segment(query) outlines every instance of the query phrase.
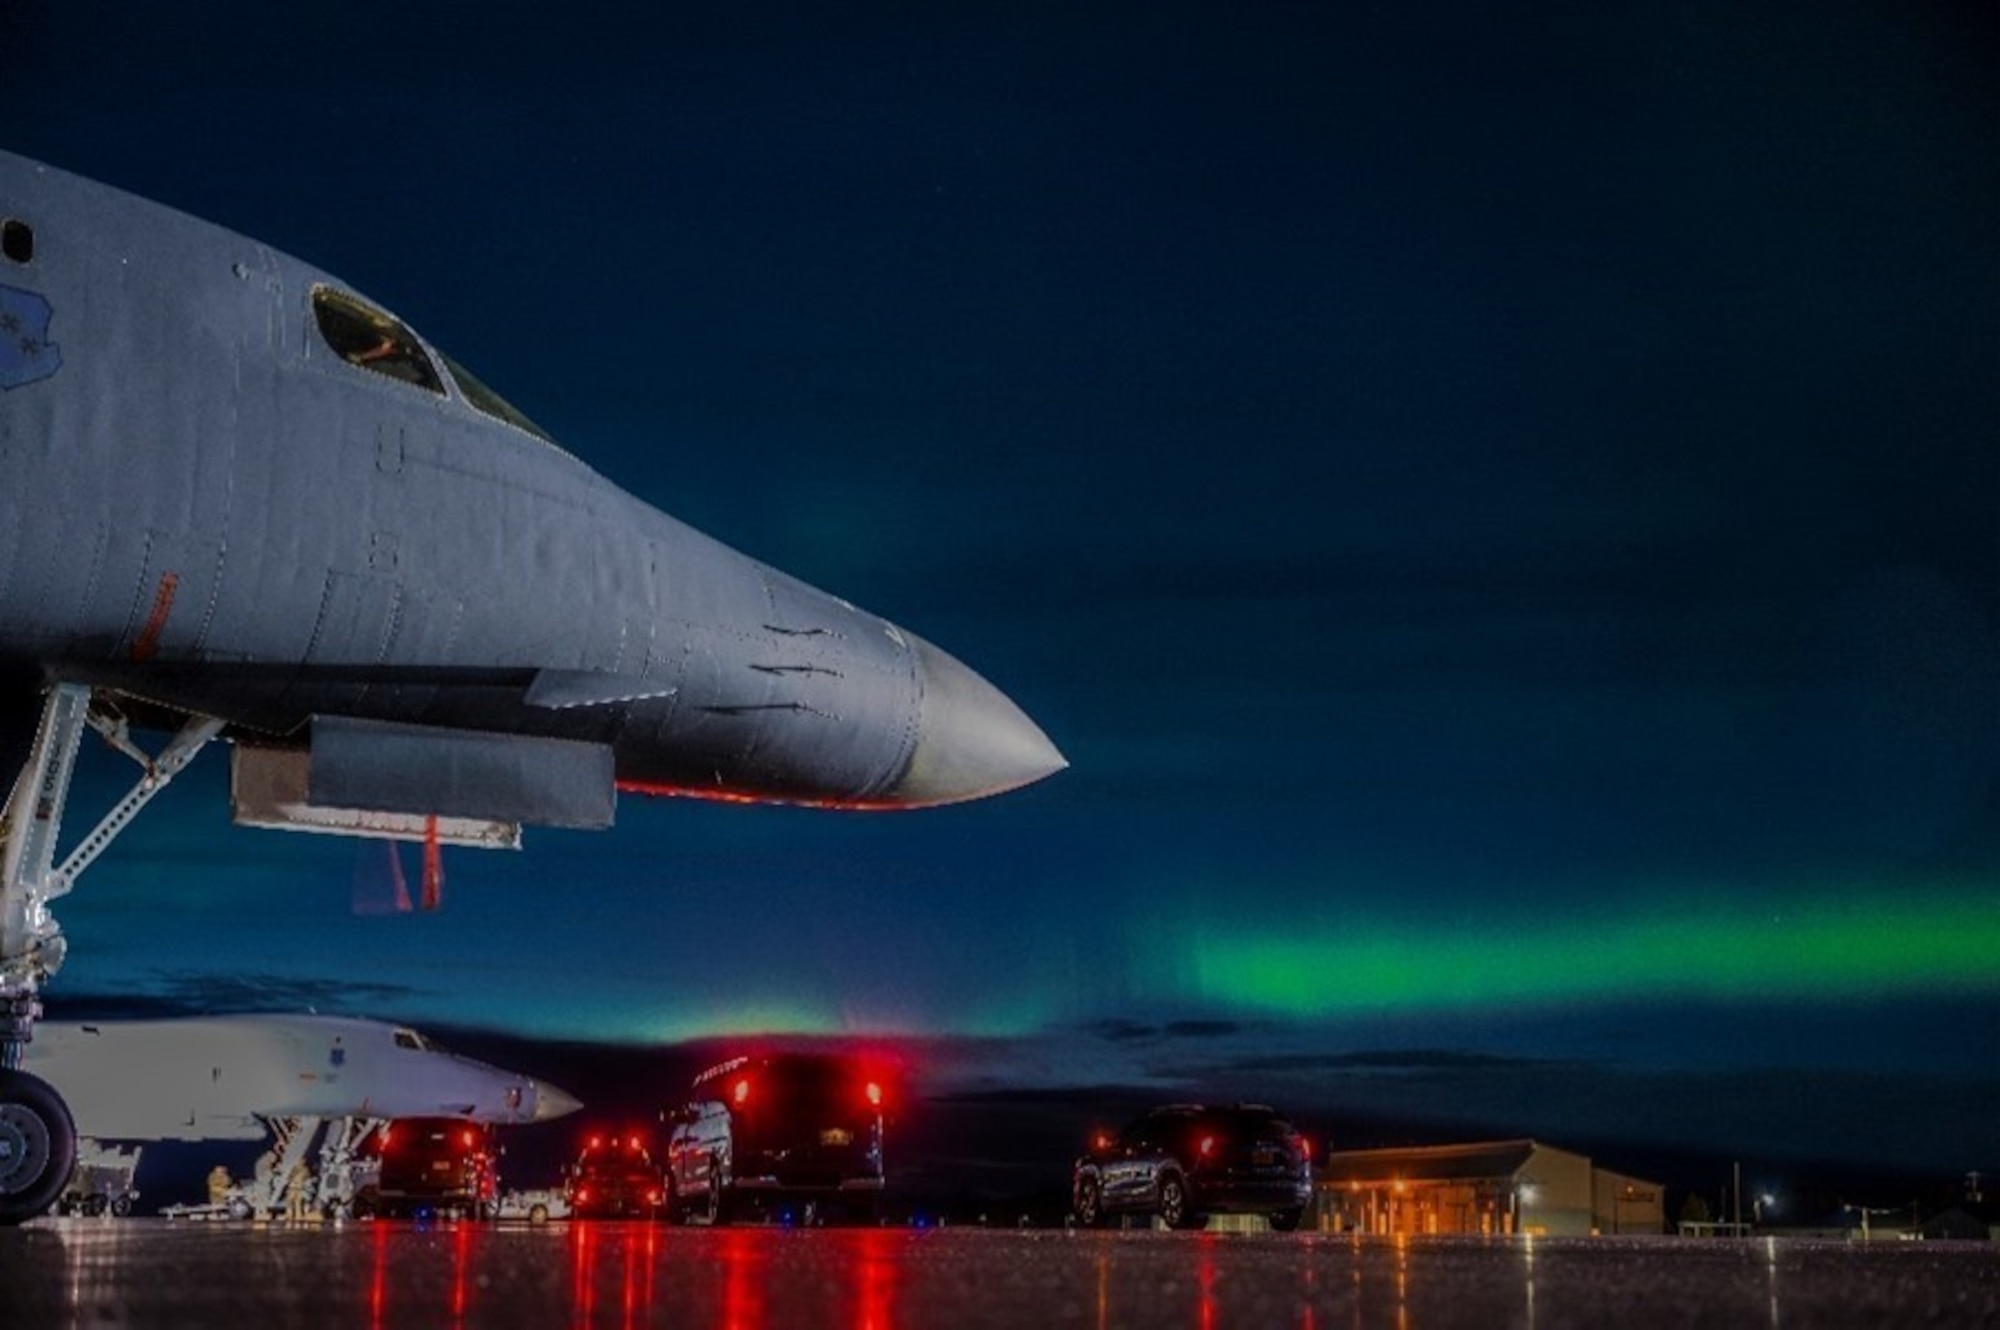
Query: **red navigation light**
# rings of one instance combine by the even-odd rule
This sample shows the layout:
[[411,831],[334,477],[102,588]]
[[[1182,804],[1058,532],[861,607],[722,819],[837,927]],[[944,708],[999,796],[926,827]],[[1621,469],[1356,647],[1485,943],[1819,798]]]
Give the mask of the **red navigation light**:
[[866,1084],[864,1094],[871,1105],[879,1108],[883,1100],[883,1093],[881,1085],[877,1082],[871,1081]]
[[732,1096],[734,1103],[741,1105],[747,1102],[750,1091],[750,1081],[746,1078],[737,1081],[733,1087]]
[[393,1132],[393,1124],[383,1126],[380,1132],[379,1143],[382,1150],[386,1151],[391,1143]]
[[602,1136],[594,1135],[589,1139],[588,1148],[591,1150],[596,1150],[600,1148],[602,1144]]
[[1091,1138],[1091,1147],[1094,1151],[1101,1152],[1109,1150],[1111,1143],[1109,1132],[1099,1131],[1094,1133]]

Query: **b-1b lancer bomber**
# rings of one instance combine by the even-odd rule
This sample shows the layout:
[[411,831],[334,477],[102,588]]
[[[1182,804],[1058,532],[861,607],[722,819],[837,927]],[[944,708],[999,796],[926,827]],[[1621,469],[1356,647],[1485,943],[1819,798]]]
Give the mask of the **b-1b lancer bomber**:
[[[19,1067],[44,982],[59,969],[67,943],[49,910],[125,824],[211,739],[232,740],[232,802],[239,823],[443,843],[517,846],[521,824],[608,828],[619,790],[846,808],[911,808],[984,797],[1040,779],[1065,765],[1049,739],[1009,699],[963,664],[913,634],[726,547],[614,487],[399,318],[339,279],[228,230],[14,155],[0,154],[0,763],[18,774],[8,803],[0,895],[0,1223],[40,1213],[68,1175],[75,1133],[59,1095]],[[136,787],[62,858],[56,840],[83,727],[90,726],[141,765]],[[139,746],[136,729],[172,735],[156,752]]]
[[361,1019],[303,1014],[249,1014],[160,1020],[42,1023],[24,1061],[63,1096],[79,1136],[102,1141],[270,1140],[272,1168],[246,1185],[236,1199],[246,1215],[276,1212],[296,1167],[308,1164],[311,1208],[335,1211],[354,1203],[354,1171],[364,1147],[390,1119],[447,1117],[480,1124],[520,1124],[553,1120],[581,1107],[574,1097],[544,1081],[450,1053],[414,1029]]

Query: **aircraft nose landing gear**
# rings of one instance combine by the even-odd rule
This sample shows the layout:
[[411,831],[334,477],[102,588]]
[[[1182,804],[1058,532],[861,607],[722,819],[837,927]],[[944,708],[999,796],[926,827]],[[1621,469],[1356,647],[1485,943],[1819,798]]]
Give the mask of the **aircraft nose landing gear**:
[[0,1224],[15,1225],[46,1212],[67,1183],[75,1154],[75,1132],[69,1111],[53,1088],[36,1076],[16,1070],[0,1068]]

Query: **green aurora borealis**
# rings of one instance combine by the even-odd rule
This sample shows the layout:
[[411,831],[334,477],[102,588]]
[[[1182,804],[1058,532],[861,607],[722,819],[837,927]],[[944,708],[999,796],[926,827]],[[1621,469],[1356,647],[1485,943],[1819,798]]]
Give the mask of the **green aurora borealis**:
[[1193,997],[1232,1008],[1311,1016],[1384,1009],[1454,1008],[1483,1004],[1643,998],[1864,998],[1929,992],[1963,994],[2000,992],[2000,892],[1966,890],[1833,903],[1807,899],[1754,909],[1708,902],[1669,914],[1656,910],[1572,912],[1455,929],[1392,924],[1235,934],[1219,929],[1191,941]]

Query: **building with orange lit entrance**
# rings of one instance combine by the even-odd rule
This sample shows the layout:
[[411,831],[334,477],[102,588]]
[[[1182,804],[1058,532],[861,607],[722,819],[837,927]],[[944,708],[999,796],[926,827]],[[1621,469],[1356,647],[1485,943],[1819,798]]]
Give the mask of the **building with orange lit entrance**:
[[1538,1235],[1657,1234],[1665,1231],[1662,1185],[1595,1167],[1590,1158],[1529,1139],[1465,1144],[1329,1153],[1316,1172],[1319,1225],[1324,1230],[1382,1235]]

